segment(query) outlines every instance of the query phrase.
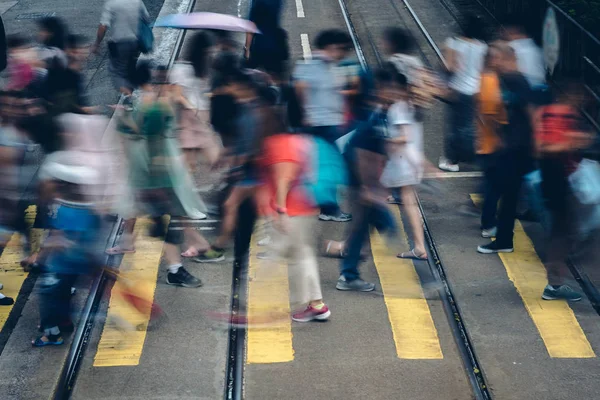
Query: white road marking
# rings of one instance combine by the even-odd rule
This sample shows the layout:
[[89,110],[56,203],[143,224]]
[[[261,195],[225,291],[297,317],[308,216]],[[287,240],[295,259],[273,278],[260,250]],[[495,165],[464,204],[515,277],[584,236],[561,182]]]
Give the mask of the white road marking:
[[452,172],[448,173],[446,172],[432,173],[428,173],[424,174],[423,178],[434,179],[439,179],[462,178],[476,178],[483,177],[483,173],[475,171],[473,172]]
[[303,5],[302,0],[296,0],[295,3],[296,3],[297,13],[297,17],[299,18],[303,18],[305,17]]
[[312,58],[312,53],[311,51],[309,39],[307,34],[301,34],[301,42],[303,51],[303,55],[305,60],[311,60]]

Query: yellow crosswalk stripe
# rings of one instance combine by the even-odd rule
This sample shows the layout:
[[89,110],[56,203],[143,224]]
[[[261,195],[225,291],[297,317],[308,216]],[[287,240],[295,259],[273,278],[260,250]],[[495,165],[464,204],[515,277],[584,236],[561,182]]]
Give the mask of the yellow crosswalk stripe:
[[[532,242],[524,230],[520,222],[516,220],[514,232],[514,253],[498,253],[505,267],[509,278],[513,283],[542,338],[550,356],[554,358],[592,358],[596,356],[593,350],[568,303],[564,301],[546,301],[541,299],[541,295],[547,283],[546,271],[544,266],[536,252]],[[471,194],[472,201],[477,205],[482,203],[481,195]]]
[[[21,243],[21,235],[14,232],[0,257],[0,281],[4,287],[1,291],[5,296],[12,297],[16,302],[22,286],[29,274],[21,267],[20,262],[24,256]],[[14,306],[0,306],[0,331],[3,328]],[[31,227],[36,215],[36,206],[29,206],[25,212],[25,219],[28,226]],[[31,236],[32,241],[31,248],[35,249],[39,248],[39,243],[42,233],[42,229],[32,229]]]
[[150,307],[146,307],[141,311],[132,306],[121,294],[121,289],[128,291],[129,288],[133,288],[136,295],[150,303],[153,302],[157,281],[157,275],[162,255],[164,242],[159,238],[142,237],[152,223],[149,219],[141,219],[137,221],[134,234],[139,238],[136,242],[136,253],[125,255],[121,266],[122,274],[115,284],[111,296],[106,320],[94,360],[94,367],[127,366],[134,366],[139,365],[147,333],[147,328],[150,318]]
[[253,240],[250,253],[247,309],[248,315],[247,344],[247,364],[259,364],[288,362],[294,360],[294,353],[290,314],[288,268],[286,262],[261,260],[255,259],[258,248],[255,239]]
[[[438,336],[428,304],[423,292],[418,275],[411,260],[399,259],[391,254],[384,241],[377,232],[372,232],[371,237],[371,247],[374,261],[379,277],[392,330],[398,357],[402,359],[444,359]],[[408,243],[398,208],[393,206],[393,213],[399,225],[399,231],[403,244]]]

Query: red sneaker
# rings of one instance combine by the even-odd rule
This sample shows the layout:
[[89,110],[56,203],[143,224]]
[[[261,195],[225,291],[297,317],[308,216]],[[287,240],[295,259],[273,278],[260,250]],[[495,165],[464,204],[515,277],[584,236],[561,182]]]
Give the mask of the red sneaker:
[[298,312],[292,315],[292,320],[299,322],[309,322],[314,320],[325,321],[330,317],[331,313],[327,306],[327,305],[323,304],[323,307],[319,309],[313,307],[309,304],[305,310]]

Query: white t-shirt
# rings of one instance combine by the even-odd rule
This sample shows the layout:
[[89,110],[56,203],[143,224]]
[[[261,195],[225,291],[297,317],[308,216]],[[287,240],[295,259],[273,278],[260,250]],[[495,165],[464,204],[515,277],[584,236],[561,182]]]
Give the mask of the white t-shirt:
[[144,3],[140,0],[107,0],[102,13],[100,23],[109,28],[108,36],[108,42],[117,42],[131,40],[137,40],[140,17],[149,23],[150,18]]
[[383,186],[390,188],[395,188],[418,184],[422,178],[423,172],[423,152],[422,125],[415,120],[414,107],[404,100],[393,104],[388,110],[387,116],[388,124],[387,130],[390,138],[397,138],[406,135],[406,144],[394,146],[389,146],[391,150],[387,153],[389,158],[380,179]]
[[207,95],[210,91],[210,84],[208,78],[199,78],[195,76],[195,72],[193,67],[190,63],[178,62],[174,64],[174,65],[170,73],[169,79],[172,84],[176,84],[182,88],[184,96],[196,110],[206,111],[210,109],[210,101]]
[[529,38],[513,40],[508,44],[511,46],[515,53],[518,68],[528,82],[532,87],[546,84],[546,72],[542,50],[537,46],[533,40]]
[[478,41],[465,40],[460,38],[449,38],[446,42],[446,47],[454,51],[456,62],[456,68],[453,75],[450,80],[449,84],[450,88],[460,93],[468,95],[474,95],[478,93],[480,88],[480,79],[484,66],[485,57],[488,47],[485,43]]

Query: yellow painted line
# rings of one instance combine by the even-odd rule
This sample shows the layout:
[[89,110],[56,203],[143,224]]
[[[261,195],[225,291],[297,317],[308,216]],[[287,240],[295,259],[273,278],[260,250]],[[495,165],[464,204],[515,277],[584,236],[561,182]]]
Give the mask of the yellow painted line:
[[[392,330],[398,357],[402,359],[444,359],[438,336],[428,304],[424,296],[418,275],[411,260],[400,259],[390,252],[381,236],[376,231],[371,234],[371,246],[374,262],[379,276]],[[391,207],[399,226],[399,231],[403,244],[408,244],[401,217],[397,207]]]
[[256,258],[257,251],[266,250],[259,247],[253,238],[250,254],[247,309],[248,315],[247,344],[247,351],[246,364],[260,364],[290,362],[294,360],[294,356],[290,312],[288,270],[287,263],[280,261],[260,260]]
[[[21,235],[15,232],[8,242],[0,258],[0,282],[5,286],[1,291],[6,297],[12,297],[16,302],[22,286],[29,274],[22,269],[20,262],[24,256],[21,243]],[[14,306],[0,306],[0,331],[3,328]],[[25,212],[26,214],[25,219],[28,226],[31,227],[35,218],[36,210],[36,206],[30,206]],[[35,229],[32,235],[35,243],[36,234],[41,237],[41,230]],[[32,248],[36,249],[40,245],[32,242]]]
[[[533,243],[525,232],[521,223],[516,220],[514,232],[514,253],[499,253],[509,278],[513,283],[542,338],[550,356],[554,358],[594,358],[595,354],[567,301],[546,301],[540,298],[547,283],[546,270],[535,250]],[[481,195],[470,194],[473,201],[478,206],[482,201]]]
[[94,367],[129,366],[139,365],[147,333],[147,329],[151,311],[149,307],[141,312],[134,307],[120,295],[121,291],[131,289],[138,295],[149,302],[153,302],[157,281],[157,275],[162,255],[164,242],[159,238],[151,238],[144,235],[153,222],[147,219],[139,219],[136,224],[135,231],[138,238],[136,242],[136,253],[124,255],[120,268],[122,272],[113,289],[106,320],[94,360]]

